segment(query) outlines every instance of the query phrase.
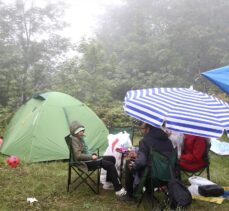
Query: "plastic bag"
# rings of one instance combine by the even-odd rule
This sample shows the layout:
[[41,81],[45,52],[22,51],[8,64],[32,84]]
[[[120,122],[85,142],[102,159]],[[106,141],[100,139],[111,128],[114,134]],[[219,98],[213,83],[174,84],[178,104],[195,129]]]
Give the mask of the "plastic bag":
[[192,184],[200,186],[203,185],[209,185],[216,184],[211,181],[205,178],[197,176],[191,176],[193,177],[189,177],[189,179],[188,179],[191,185],[194,185]]
[[189,186],[188,189],[190,191],[191,195],[199,196],[200,195],[198,189],[199,186],[195,184],[193,184]]
[[[107,155],[111,155],[115,157],[116,161],[115,167],[116,167],[118,174],[119,175],[120,175],[121,161],[122,154],[121,153],[116,151],[116,148],[127,148],[132,147],[132,144],[129,133],[128,133],[125,131],[124,133],[122,132],[119,133],[114,135],[115,134],[109,134],[108,137],[108,146],[105,152],[104,151],[104,156]],[[102,184],[106,183],[106,171],[102,169],[101,172],[100,180]],[[125,166],[124,164],[123,166]]]
[[172,143],[174,148],[177,148],[178,158],[180,158],[183,146],[183,142],[184,134],[179,132],[173,131],[166,128],[166,129],[163,130],[168,134],[169,138],[170,139]]

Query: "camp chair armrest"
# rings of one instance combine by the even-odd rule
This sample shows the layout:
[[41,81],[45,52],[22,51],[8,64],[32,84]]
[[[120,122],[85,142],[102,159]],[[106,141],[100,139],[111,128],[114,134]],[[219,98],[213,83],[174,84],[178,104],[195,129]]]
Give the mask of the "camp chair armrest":
[[96,161],[101,161],[102,159],[103,158],[99,158],[96,160],[90,160],[84,161],[82,162],[88,163]]

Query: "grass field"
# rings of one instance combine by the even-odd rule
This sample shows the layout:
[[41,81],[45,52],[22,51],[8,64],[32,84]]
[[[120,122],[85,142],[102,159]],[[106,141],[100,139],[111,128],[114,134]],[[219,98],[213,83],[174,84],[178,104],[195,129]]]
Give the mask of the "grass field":
[[[85,186],[81,186],[78,190],[68,193],[66,192],[67,176],[67,162],[59,162],[39,163],[29,164],[21,163],[15,170],[6,165],[6,156],[0,155],[0,210],[6,211],[11,210],[62,210],[97,210],[101,211],[112,210],[120,210],[118,211],[126,210],[150,210],[150,205],[146,200],[142,202],[141,206],[137,209],[135,202],[121,202],[116,199],[113,191],[101,190],[100,194],[96,195]],[[212,181],[222,186],[229,186],[229,156],[218,156],[212,153],[210,155],[211,160],[210,173]],[[193,200],[192,205],[186,210],[229,210],[229,200],[226,200],[220,205],[213,203]],[[35,197],[38,201],[31,204],[27,202],[27,197]],[[185,183],[188,183],[185,178]]]

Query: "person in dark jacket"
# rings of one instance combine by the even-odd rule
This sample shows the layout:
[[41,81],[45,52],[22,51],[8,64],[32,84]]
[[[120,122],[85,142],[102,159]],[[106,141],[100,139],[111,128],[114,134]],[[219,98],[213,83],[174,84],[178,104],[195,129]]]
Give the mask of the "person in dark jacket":
[[[112,156],[104,156],[100,158],[94,153],[91,154],[88,150],[88,148],[83,138],[84,137],[85,127],[79,123],[75,121],[71,123],[70,127],[70,131],[72,139],[72,142],[71,142],[73,150],[73,153],[75,161],[82,163],[82,167],[85,167],[89,169],[95,166],[100,166],[107,171],[107,180],[112,183],[117,197],[121,198],[126,195],[126,191],[125,188],[123,188],[119,179],[117,171],[115,167],[115,158]],[[92,161],[90,162],[83,162],[85,161]]]
[[152,147],[156,150],[162,153],[167,154],[171,153],[173,151],[173,147],[172,143],[168,137],[168,136],[162,129],[154,127],[153,126],[146,123],[142,123],[140,127],[141,131],[144,136],[140,141],[139,144],[139,149],[138,153],[134,156],[133,154],[132,157],[137,157],[133,160],[129,160],[126,164],[126,174],[125,181],[127,193],[129,197],[133,197],[134,188],[139,184],[140,179],[145,167],[146,167],[149,162],[148,160],[149,158],[150,150]]

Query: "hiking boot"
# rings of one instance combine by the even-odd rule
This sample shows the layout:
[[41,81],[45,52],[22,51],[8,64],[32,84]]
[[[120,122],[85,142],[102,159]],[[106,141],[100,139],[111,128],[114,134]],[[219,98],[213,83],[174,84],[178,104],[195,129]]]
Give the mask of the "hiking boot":
[[114,190],[114,187],[112,183],[104,183],[103,185],[103,189],[108,190]]

